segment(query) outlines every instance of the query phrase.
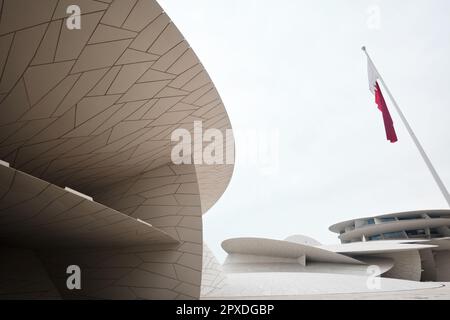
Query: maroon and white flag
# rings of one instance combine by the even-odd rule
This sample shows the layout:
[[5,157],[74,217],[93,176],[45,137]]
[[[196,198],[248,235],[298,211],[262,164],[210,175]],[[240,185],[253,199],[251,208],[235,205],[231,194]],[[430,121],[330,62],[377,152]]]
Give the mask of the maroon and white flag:
[[395,143],[398,140],[390,113],[384,98],[378,82],[379,75],[369,58],[368,61],[368,68],[369,90],[373,93],[375,97],[375,101],[378,106],[378,108],[381,112],[383,117],[387,141],[388,139],[391,143]]
[[378,108],[382,113],[387,139],[392,143],[397,142],[397,137],[391,116],[382,93],[378,80],[380,80],[389,95],[391,101],[395,107],[399,117],[405,126],[406,131],[408,132],[412,140],[416,146],[420,154],[427,166],[436,183],[449,206],[450,206],[450,194],[432,164],[429,158],[426,154],[425,151],[420,143],[398,105],[381,77],[378,73],[365,47],[363,45],[362,50],[366,53],[368,64],[368,70],[369,88],[375,97],[375,101],[378,106]]

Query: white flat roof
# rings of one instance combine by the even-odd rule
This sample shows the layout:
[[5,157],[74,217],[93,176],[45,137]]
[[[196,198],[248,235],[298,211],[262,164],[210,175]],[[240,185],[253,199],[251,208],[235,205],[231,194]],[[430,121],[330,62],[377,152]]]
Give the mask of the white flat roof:
[[439,246],[428,244],[423,243],[425,242],[429,242],[429,240],[380,240],[376,241],[358,242],[342,244],[320,246],[320,248],[334,252],[339,253],[369,253],[392,252],[406,251],[413,250],[417,250],[429,248],[434,248]]

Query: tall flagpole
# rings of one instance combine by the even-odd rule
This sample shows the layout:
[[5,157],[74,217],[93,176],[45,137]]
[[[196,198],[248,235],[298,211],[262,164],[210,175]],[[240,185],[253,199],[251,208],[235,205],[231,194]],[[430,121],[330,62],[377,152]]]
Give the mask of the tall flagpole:
[[450,195],[444,184],[441,179],[424,150],[418,139],[414,133],[412,129],[404,115],[383,79],[381,75],[378,71],[376,67],[368,53],[365,47],[362,47],[362,51],[363,50],[378,76],[379,79],[389,96],[392,102],[395,107],[397,112],[405,126],[410,136],[417,148],[428,168],[446,201],[450,208]]

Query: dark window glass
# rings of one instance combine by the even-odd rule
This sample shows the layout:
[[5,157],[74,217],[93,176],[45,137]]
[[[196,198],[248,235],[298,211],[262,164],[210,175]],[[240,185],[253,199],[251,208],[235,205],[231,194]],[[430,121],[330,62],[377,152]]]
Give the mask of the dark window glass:
[[385,218],[380,218],[380,221],[383,222],[390,222],[395,221],[397,220],[393,217],[389,217]]
[[[446,227],[442,227],[440,228],[430,228],[430,237],[432,238],[436,238],[445,237],[446,235],[445,229],[440,229]],[[448,225],[447,228],[450,228]]]
[[406,230],[406,234],[409,236],[424,236],[426,234],[424,229],[417,229],[415,230]]
[[381,238],[382,240],[381,235],[372,235],[374,236],[369,236],[367,239],[370,241],[377,240],[381,240]]
[[388,232],[390,233],[384,233],[383,236],[385,239],[401,239],[405,238],[405,235],[401,232]]
[[431,235],[436,234],[436,235],[440,234],[437,228],[430,228],[430,233]]
[[420,216],[408,216],[406,217],[398,217],[398,220],[409,220],[422,219],[422,217]]

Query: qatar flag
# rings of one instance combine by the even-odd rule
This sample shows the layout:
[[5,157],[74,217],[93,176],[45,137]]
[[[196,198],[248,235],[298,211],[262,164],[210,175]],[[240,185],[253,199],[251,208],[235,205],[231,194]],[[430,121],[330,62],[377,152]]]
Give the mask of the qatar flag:
[[369,90],[373,93],[375,97],[375,101],[378,106],[378,108],[381,112],[383,117],[387,141],[388,139],[391,143],[395,143],[398,140],[393,123],[393,121],[388,108],[377,80],[380,78],[375,68],[370,60],[368,58],[368,68]]

